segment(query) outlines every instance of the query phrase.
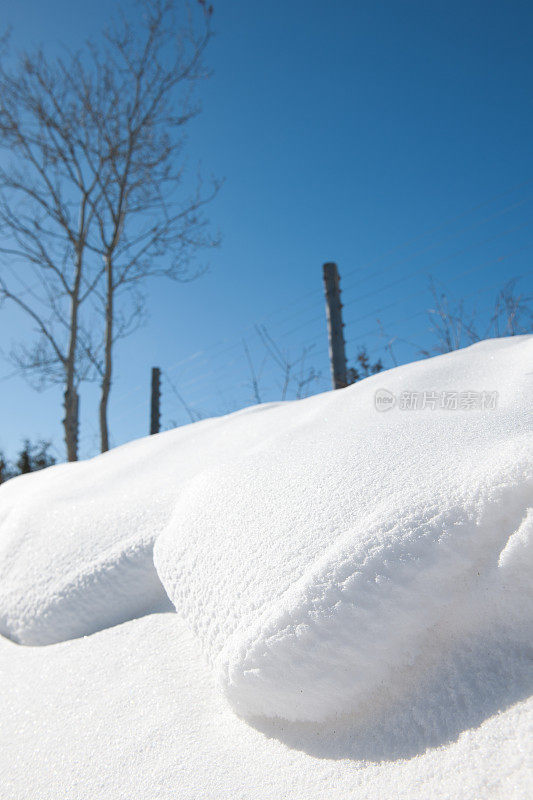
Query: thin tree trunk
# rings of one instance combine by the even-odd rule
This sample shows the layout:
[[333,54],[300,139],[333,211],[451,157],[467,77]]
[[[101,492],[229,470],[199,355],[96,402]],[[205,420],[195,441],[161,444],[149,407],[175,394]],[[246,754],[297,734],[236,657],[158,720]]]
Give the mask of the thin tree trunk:
[[101,396],[99,410],[100,429],[101,441],[101,452],[105,452],[109,450],[109,438],[107,412],[112,380],[112,356],[113,334],[113,317],[114,313],[113,304],[113,280],[112,263],[109,254],[106,258],[106,283],[105,332],[105,342],[104,365],[101,387]]
[[65,442],[67,453],[67,458],[69,462],[78,461],[77,438],[78,425],[77,412],[77,396],[74,388],[72,386],[70,389],[66,389],[64,395],[64,403],[65,415],[63,421]]
[[78,434],[79,430],[78,409],[78,398],[75,385],[76,363],[78,331],[79,299],[82,270],[82,249],[78,248],[76,263],[76,275],[71,297],[71,304],[68,353],[65,365],[65,387],[64,400],[65,416],[63,420],[68,461],[78,461]]

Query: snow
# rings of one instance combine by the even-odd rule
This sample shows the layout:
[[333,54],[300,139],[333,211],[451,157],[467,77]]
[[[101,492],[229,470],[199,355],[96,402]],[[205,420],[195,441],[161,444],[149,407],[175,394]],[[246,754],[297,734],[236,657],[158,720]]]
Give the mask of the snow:
[[167,523],[182,485],[200,471],[220,461],[221,453],[241,447],[266,434],[260,424],[262,416],[253,409],[199,423],[132,442],[88,461],[61,465],[11,480],[0,487],[0,633],[24,645],[43,645],[89,634],[106,627],[149,613],[168,609],[171,605],[154,568],[152,552],[155,539]]
[[253,727],[234,715],[212,683],[210,671],[205,666],[195,638],[176,614],[155,614],[86,637],[46,647],[22,648],[0,638],[0,701],[3,715],[0,730],[0,796],[9,800],[215,800],[333,800],[451,800],[529,800],[532,781],[530,754],[533,701],[522,699],[527,688],[527,666],[519,662],[503,676],[511,682],[504,688],[487,667],[480,675],[463,673],[460,694],[449,709],[440,702],[451,699],[436,688],[431,708],[420,702],[391,714],[390,705],[351,726],[339,728],[266,720]]
[[[533,550],[533,336],[483,342],[462,351],[391,370],[343,390],[296,402],[262,406],[137,441],[89,461],[14,479],[0,488],[0,633],[0,743],[0,796],[12,800],[39,800],[249,798],[447,798],[525,800],[533,790],[530,750],[532,718]],[[424,410],[398,408],[401,392],[498,392],[496,408],[439,410],[428,393]],[[378,389],[396,396],[395,408],[377,412],[374,403]]]
[[[171,600],[197,635],[227,697],[240,714],[319,722],[341,714],[354,714],[389,686],[398,692],[419,662],[444,658],[453,649],[470,648],[489,638],[488,650],[527,639],[533,632],[533,600],[527,574],[533,565],[530,552],[522,541],[532,526],[524,521],[533,497],[532,374],[525,371],[533,362],[533,339],[527,338],[483,343],[463,351],[402,367],[354,386],[298,404],[269,410],[273,436],[193,478],[179,495],[171,521],[155,545],[155,565]],[[399,397],[403,390],[441,393],[447,390],[498,391],[498,407],[491,410],[374,410],[374,393],[384,387]]]

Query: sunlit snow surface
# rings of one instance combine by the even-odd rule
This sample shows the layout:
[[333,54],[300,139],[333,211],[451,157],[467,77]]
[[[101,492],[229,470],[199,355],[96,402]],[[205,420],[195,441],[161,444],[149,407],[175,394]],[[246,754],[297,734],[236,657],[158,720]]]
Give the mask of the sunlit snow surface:
[[[296,402],[254,408],[131,443],[95,459],[16,479],[0,487],[0,631],[15,642],[53,647],[22,647],[0,639],[0,781],[7,798],[246,798],[399,797],[526,798],[533,788],[528,754],[533,630],[533,336],[485,342],[455,353],[391,370],[343,390]],[[380,412],[374,405],[377,392],[395,400],[394,408]],[[170,608],[169,596],[179,615],[150,613]]]
[[[155,545],[155,565],[172,601],[198,636],[230,701],[242,715],[318,721],[343,713],[353,713],[374,694],[408,676],[420,662],[441,657],[460,646],[476,647],[488,638],[496,645],[531,635],[531,596],[527,594],[531,551],[524,543],[532,537],[532,518],[525,515],[533,502],[533,339],[484,343],[463,351],[396,369],[344,390],[263,412],[271,421],[270,436],[239,453],[228,453],[221,464],[197,475],[180,493],[171,521]],[[401,399],[403,391],[438,398],[445,392],[499,392],[496,409],[393,409],[379,413],[374,408],[374,392],[382,386]]]
[[531,796],[531,733],[533,725],[533,700],[520,700],[527,685],[527,665],[510,654],[505,673],[492,670],[489,663],[473,674],[456,663],[448,664],[456,686],[451,696],[448,691],[449,682],[426,685],[407,703],[395,703],[387,692],[382,703],[349,723],[324,725],[261,720],[251,726],[236,716],[213,685],[194,636],[176,614],[147,616],[88,637],[46,647],[22,648],[0,638],[0,797],[5,800],[289,800],[528,800]]
[[153,564],[153,543],[166,525],[183,486],[198,473],[219,462],[231,449],[238,450],[264,436],[264,427],[257,425],[256,416],[246,410],[237,414],[201,422],[155,436],[137,440],[88,461],[60,465],[7,482],[0,487],[0,633],[22,644],[43,645],[85,635],[147,613],[172,607],[159,579]]

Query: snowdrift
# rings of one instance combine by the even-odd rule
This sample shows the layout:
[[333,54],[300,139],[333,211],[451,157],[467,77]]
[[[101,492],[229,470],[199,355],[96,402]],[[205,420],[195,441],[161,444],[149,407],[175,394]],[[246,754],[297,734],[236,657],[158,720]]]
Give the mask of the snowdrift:
[[260,422],[268,406],[263,406],[258,414],[252,409],[217,419],[208,420],[130,443],[88,461],[61,465],[11,480],[0,487],[0,633],[16,642],[28,645],[44,645],[84,635],[154,611],[167,610],[172,607],[153,565],[153,543],[167,523],[182,485],[196,474],[258,438],[266,439],[269,429]]
[[[533,601],[531,583],[533,524],[533,336],[483,342],[465,350],[391,370],[348,388],[297,402],[265,405],[134,442],[86,462],[61,466],[10,481],[0,488],[0,632],[18,643],[40,645],[78,637],[173,605],[197,638],[229,702],[243,716],[314,722],[367,712],[385,696],[407,697],[413,685],[452,657],[476,671],[487,655],[522,652],[533,632]],[[454,670],[447,670],[448,696],[454,696]]]
[[[532,629],[531,557],[533,488],[533,420],[531,408],[533,381],[533,337],[484,342],[462,351],[395,369],[349,388],[265,412],[271,435],[198,475],[184,486],[167,529],[157,540],[154,553],[158,573],[175,606],[197,634],[228,699],[241,715],[313,721],[354,713],[385,689],[398,688],[420,664],[437,662],[453,651],[504,652],[506,647],[525,646]],[[385,412],[375,409],[380,397],[388,397]]]

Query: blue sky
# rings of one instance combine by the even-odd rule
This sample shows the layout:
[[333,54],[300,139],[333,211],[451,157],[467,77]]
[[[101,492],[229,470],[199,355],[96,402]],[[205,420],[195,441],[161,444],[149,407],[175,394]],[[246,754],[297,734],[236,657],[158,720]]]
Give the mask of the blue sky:
[[[258,369],[264,358],[253,325],[263,321],[280,347],[296,360],[303,346],[314,344],[307,361],[322,373],[313,390],[326,390],[330,384],[320,266],[327,260],[338,261],[344,300],[348,359],[353,359],[361,343],[392,367],[377,320],[394,343],[398,362],[417,359],[419,349],[433,345],[424,310],[431,305],[427,276],[440,280],[451,297],[466,297],[486,319],[498,287],[512,276],[523,276],[519,287],[532,292],[533,220],[533,61],[531,54],[533,7],[529,2],[393,0],[249,3],[242,0],[215,1],[215,36],[207,58],[214,74],[201,90],[203,113],[191,126],[188,153],[191,165],[201,160],[205,172],[226,178],[224,186],[209,212],[214,228],[222,232],[222,247],[210,256],[210,272],[191,285],[150,284],[147,324],[118,348],[110,417],[114,445],[147,433],[150,366],[160,366],[192,407],[207,415],[227,412],[252,402],[242,341],[245,337]],[[50,0],[45,4],[20,0],[3,8],[3,23],[11,26],[16,47],[43,43],[51,52],[62,43],[74,48],[100,28],[113,4],[96,0],[89,4]],[[50,438],[62,456],[60,391],[33,392],[19,377],[0,381],[0,448],[13,455],[24,436]],[[82,455],[97,453],[97,388],[87,385],[82,392]],[[0,309],[0,335],[4,352],[30,332],[26,321],[11,308]],[[165,376],[163,383],[163,425],[182,424],[188,419]],[[270,361],[263,368],[262,397],[268,400],[279,396],[279,375]],[[0,376],[8,376],[13,368],[4,360]]]

